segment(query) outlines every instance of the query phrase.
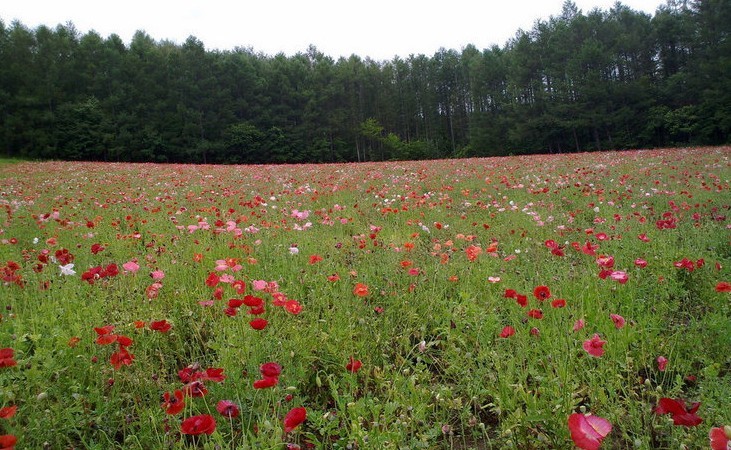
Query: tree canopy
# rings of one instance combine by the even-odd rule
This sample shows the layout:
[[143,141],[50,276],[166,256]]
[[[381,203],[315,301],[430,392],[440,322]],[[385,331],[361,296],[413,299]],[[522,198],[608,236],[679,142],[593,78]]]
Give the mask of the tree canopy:
[[82,35],[71,23],[30,29],[17,21],[7,25],[0,19],[0,149],[6,156],[54,159],[221,163],[329,162],[432,158],[655,147],[674,145],[708,145],[728,143],[731,124],[731,3],[724,0],[669,0],[651,16],[617,3],[608,11],[597,9],[584,13],[568,0],[558,15],[536,22],[529,31],[520,30],[504,45],[481,50],[472,45],[384,61],[353,55],[335,60],[312,47],[293,56],[260,54],[249,48],[210,51],[193,35],[181,44],[157,40],[139,30],[127,46],[116,34],[105,38],[92,31]]

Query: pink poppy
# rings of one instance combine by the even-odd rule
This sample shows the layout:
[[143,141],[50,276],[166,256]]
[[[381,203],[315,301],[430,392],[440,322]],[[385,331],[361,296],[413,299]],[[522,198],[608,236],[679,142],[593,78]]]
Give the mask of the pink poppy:
[[601,339],[598,333],[595,333],[592,338],[584,341],[583,344],[583,349],[590,355],[594,357],[601,357],[605,351],[603,347],[607,342]]
[[615,328],[620,329],[624,327],[626,322],[624,318],[620,315],[616,314],[610,314],[610,319],[614,322]]
[[568,421],[568,425],[572,440],[577,447],[583,450],[595,450],[599,449],[603,440],[612,430],[612,424],[607,420],[598,416],[575,413],[569,416]]

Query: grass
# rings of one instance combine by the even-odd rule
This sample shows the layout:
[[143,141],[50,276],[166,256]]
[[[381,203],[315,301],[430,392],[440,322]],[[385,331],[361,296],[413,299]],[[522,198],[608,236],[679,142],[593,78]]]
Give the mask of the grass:
[[[4,278],[0,347],[13,349],[16,367],[0,367],[0,406],[18,406],[15,416],[0,420],[0,433],[16,435],[20,448],[285,448],[452,448],[571,448],[567,416],[584,411],[607,419],[613,426],[601,448],[701,448],[707,446],[709,428],[731,424],[728,400],[731,395],[731,311],[728,292],[717,292],[716,284],[729,281],[730,148],[712,148],[416,162],[288,166],[222,166],[37,162],[0,164],[0,203],[4,209],[0,249]],[[208,368],[223,368],[225,381],[203,380],[207,395],[185,398],[182,412],[169,416],[161,406],[163,394],[185,389],[180,370],[203,373]],[[700,426],[674,426],[669,417],[652,412],[662,396],[699,403]],[[122,346],[97,344],[98,328],[108,325],[134,342],[126,347],[134,359],[115,370],[109,360]],[[229,299],[255,295],[265,300],[265,329],[253,330],[247,306],[225,314]],[[216,431],[196,436],[181,433],[182,420],[202,413],[215,417]],[[283,369],[274,388],[254,389],[262,363],[277,362]],[[272,290],[254,291],[255,280],[275,282],[284,298],[298,302],[302,312],[276,305]],[[627,283],[599,277],[598,255],[613,256],[613,270],[627,273]],[[307,410],[307,420],[287,434],[282,430],[285,414],[300,405]],[[581,346],[596,333],[606,342],[603,356],[591,357]],[[61,275],[56,252],[64,248],[73,255],[74,275]],[[120,273],[84,282],[82,273],[115,264]],[[215,411],[219,400],[231,400],[241,409],[232,420]],[[536,286],[548,286],[552,298],[541,302],[532,295]],[[504,295],[507,288],[527,296],[526,308]],[[166,332],[153,331],[149,324],[164,319],[173,326]],[[565,256],[554,256],[545,241],[554,240]],[[351,357],[363,363],[356,373],[345,368]],[[617,329],[609,314],[622,315],[627,325]],[[588,243],[599,246],[593,256],[580,250]],[[367,285],[368,295],[355,295],[356,283]],[[135,274],[122,266],[132,260],[141,267]],[[210,273],[231,278],[212,286]],[[150,276],[155,270],[165,274],[158,287]],[[668,358],[667,370],[658,370],[657,356]],[[504,326],[513,326],[515,335],[500,338]],[[231,280],[243,281],[247,291],[238,293]],[[473,245],[481,250],[471,261],[466,250]],[[563,309],[550,306],[559,297],[567,302]],[[684,257],[694,269],[675,267]],[[542,318],[529,317],[529,310],[541,310]],[[228,257],[228,268],[215,266]],[[573,331],[580,318],[586,326]]]

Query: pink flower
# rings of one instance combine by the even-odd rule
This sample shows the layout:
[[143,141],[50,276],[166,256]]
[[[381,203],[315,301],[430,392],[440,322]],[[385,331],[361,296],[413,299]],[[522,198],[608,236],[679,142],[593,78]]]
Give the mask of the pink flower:
[[611,278],[621,284],[625,284],[628,280],[628,276],[626,272],[622,271],[613,271],[610,275]]
[[606,342],[600,338],[599,334],[595,333],[592,338],[584,341],[583,344],[583,349],[590,355],[594,357],[601,357],[605,351],[603,347]]
[[602,441],[612,430],[612,424],[607,420],[597,416],[576,413],[570,415],[568,419],[568,425],[571,435],[572,440],[577,447],[583,450],[598,450],[601,445]]
[[267,287],[267,282],[263,280],[256,280],[252,281],[252,286],[254,290],[258,291],[262,291],[266,289]]
[[575,332],[580,330],[584,328],[585,327],[585,323],[584,319],[579,319],[574,323],[573,330]]
[[123,264],[123,269],[128,272],[132,273],[136,273],[140,268],[139,263],[138,265],[136,261],[132,260]]
[[634,262],[635,266],[639,267],[640,268],[645,268],[648,264],[649,263],[645,260],[641,258],[637,258]]
[[666,370],[666,368],[668,361],[664,356],[658,356],[656,360],[658,366],[658,370],[662,372]]
[[610,319],[614,322],[615,328],[620,329],[624,327],[626,322],[624,318],[620,315],[616,314],[610,314]]
[[161,270],[156,270],[152,272],[151,272],[150,276],[151,276],[153,280],[157,281],[161,281],[165,276],[164,272]]

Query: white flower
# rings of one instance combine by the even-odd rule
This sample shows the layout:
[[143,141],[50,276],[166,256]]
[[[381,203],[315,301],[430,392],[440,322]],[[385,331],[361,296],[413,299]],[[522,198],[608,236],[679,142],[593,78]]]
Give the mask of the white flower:
[[65,265],[60,265],[59,268],[61,272],[61,275],[65,275],[67,276],[74,275],[77,273],[73,270],[74,264],[70,263]]
[[297,255],[299,252],[299,248],[293,246],[289,248],[289,250],[290,254],[295,255]]

